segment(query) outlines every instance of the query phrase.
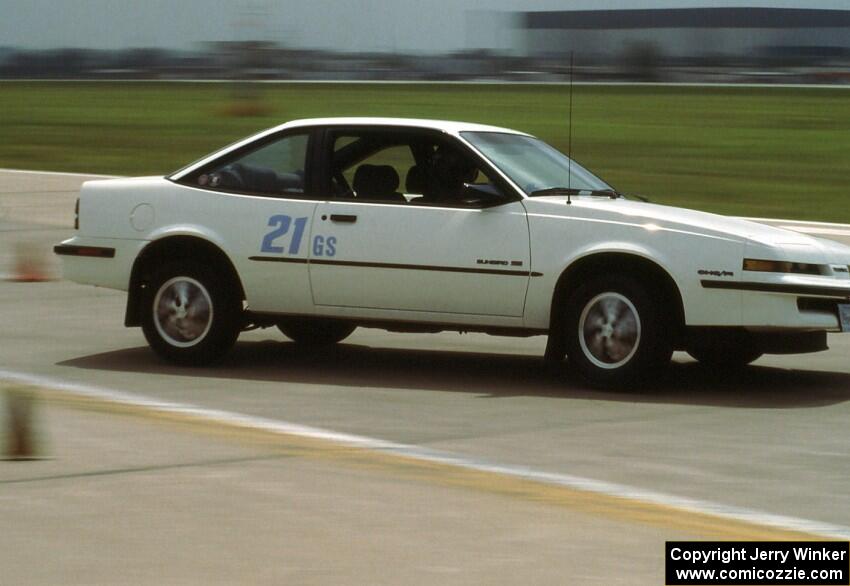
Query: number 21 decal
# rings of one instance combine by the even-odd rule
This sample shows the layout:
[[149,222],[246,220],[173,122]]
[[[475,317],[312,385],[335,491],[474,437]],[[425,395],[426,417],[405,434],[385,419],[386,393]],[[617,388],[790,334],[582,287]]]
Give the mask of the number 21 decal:
[[[308,219],[307,217],[293,218],[287,215],[274,215],[269,218],[268,226],[275,228],[262,239],[261,252],[281,254],[285,253],[285,246],[276,244],[277,240],[287,235],[294,223],[294,228],[289,245],[288,254],[295,255],[299,253]],[[336,237],[325,237],[318,235],[313,240],[313,256],[335,256],[335,251]]]
[[[288,232],[292,222],[292,217],[285,215],[275,215],[269,218],[268,225],[272,227],[278,226],[278,228],[267,234],[263,240],[261,248],[261,252],[274,253],[284,253],[284,247],[275,245],[274,241]],[[300,241],[292,243],[296,251],[300,245]],[[306,218],[300,218],[296,221],[302,221],[306,222]]]

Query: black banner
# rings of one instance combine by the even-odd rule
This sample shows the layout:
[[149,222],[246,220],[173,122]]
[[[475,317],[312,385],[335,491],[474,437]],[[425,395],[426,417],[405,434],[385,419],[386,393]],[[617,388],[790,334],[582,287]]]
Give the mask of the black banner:
[[688,542],[667,542],[665,561],[666,583],[671,586],[683,585],[850,585],[850,542],[831,541],[823,542],[722,542],[692,541]]

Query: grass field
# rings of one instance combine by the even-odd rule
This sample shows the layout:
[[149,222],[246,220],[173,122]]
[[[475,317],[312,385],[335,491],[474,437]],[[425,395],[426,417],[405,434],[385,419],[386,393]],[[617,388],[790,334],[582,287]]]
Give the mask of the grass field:
[[[847,194],[850,171],[850,90],[832,89],[575,86],[572,155],[621,190],[645,194],[655,201],[729,214],[850,222],[850,199]],[[564,86],[288,84],[261,86],[258,92],[268,111],[263,116],[241,117],[222,115],[233,98],[233,87],[226,84],[116,83],[30,83],[0,82],[0,167],[122,174],[163,174],[249,133],[293,118],[352,115],[408,116],[464,120],[510,127],[530,132],[566,151],[568,89]]]

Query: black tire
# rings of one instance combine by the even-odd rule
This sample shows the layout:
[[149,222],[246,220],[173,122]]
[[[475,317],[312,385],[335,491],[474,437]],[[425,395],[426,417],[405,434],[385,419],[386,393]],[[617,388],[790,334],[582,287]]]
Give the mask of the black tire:
[[292,318],[279,322],[277,325],[280,331],[286,336],[298,344],[309,346],[329,346],[340,342],[349,336],[356,329],[355,325],[342,321],[317,318]]
[[607,389],[630,388],[642,386],[658,377],[669,364],[672,354],[672,338],[673,326],[670,317],[673,313],[669,307],[662,307],[664,296],[632,276],[598,275],[580,285],[566,300],[563,308],[565,312],[563,338],[570,366],[593,386]]
[[690,345],[687,349],[688,354],[703,365],[714,369],[733,370],[740,369],[755,361],[763,355],[762,351],[754,347],[745,335],[738,335],[710,341],[706,343]]
[[188,261],[176,261],[165,265],[155,271],[148,286],[143,291],[141,307],[141,324],[146,339],[153,350],[162,357],[171,362],[184,365],[204,365],[217,362],[232,348],[241,330],[242,301],[233,285],[225,281],[211,269],[199,263]]

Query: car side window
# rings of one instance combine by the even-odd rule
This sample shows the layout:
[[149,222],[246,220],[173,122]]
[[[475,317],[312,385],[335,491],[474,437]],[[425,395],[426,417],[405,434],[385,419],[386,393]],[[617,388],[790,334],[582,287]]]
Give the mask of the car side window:
[[401,182],[405,172],[415,161],[410,146],[397,136],[386,136],[379,133],[371,132],[363,134],[353,134],[343,133],[335,135],[332,143],[331,186],[334,197],[360,201],[398,203],[408,203],[402,192]]
[[201,187],[256,194],[285,197],[297,197],[305,195],[306,185],[306,164],[309,140],[309,135],[305,133],[286,136],[264,145],[197,177],[197,185]]
[[[384,191],[388,193],[399,193],[406,190],[402,182],[407,172],[416,162],[408,145],[401,145],[385,148],[375,153],[359,163],[342,171],[348,185],[354,186],[361,187],[359,196],[368,196],[373,194],[375,190],[368,179],[364,182],[364,172],[359,169],[367,170],[371,167],[380,167],[377,171],[373,171],[373,175],[384,176]],[[377,193],[381,193],[380,186]],[[397,201],[401,199],[394,197]]]
[[446,144],[444,140],[425,136],[420,133],[365,131],[361,133],[341,133],[334,136],[333,143],[330,184],[335,198],[384,203],[470,207],[479,207],[501,202],[505,199],[499,187],[489,177],[472,155],[455,145]]

